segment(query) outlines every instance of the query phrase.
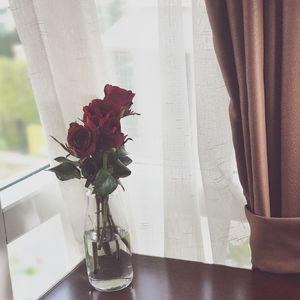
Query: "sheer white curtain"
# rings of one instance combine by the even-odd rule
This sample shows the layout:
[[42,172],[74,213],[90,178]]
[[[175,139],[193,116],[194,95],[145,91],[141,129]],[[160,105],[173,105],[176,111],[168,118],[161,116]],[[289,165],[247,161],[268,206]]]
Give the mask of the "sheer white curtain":
[[[66,0],[62,1],[10,0],[10,5],[17,25],[17,29],[27,56],[29,72],[48,144],[50,159],[63,152],[48,136],[53,135],[65,141],[68,124],[82,115],[81,108],[90,99],[103,96],[102,88],[106,82],[132,90],[136,93],[134,110],[141,113],[141,117],[127,118],[124,123],[125,130],[135,140],[127,146],[135,162],[132,168],[132,175],[124,181],[126,192],[120,193],[122,201],[126,201],[131,218],[134,251],[138,253],[204,261],[246,266],[249,258],[247,244],[248,228],[243,216],[243,199],[237,178],[227,110],[228,99],[213,49],[210,29],[203,1],[157,0]],[[62,195],[66,202],[75,237],[80,245],[85,200],[83,187],[77,181],[60,183]]]

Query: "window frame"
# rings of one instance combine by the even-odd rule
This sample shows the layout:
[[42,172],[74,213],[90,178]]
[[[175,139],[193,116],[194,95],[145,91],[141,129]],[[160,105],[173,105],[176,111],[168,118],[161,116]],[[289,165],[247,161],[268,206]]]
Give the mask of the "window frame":
[[[44,172],[50,165],[45,165],[21,178],[12,182],[6,186],[1,188],[0,193],[0,265],[2,277],[0,281],[0,299],[13,300],[13,288],[10,272],[9,257],[8,252],[9,244],[45,222],[59,214],[62,219],[62,227],[67,217],[62,215],[61,207],[57,207],[54,203],[50,206],[50,211],[41,212],[38,207],[43,207],[53,199],[53,195],[56,196],[56,190],[50,191],[45,189],[49,185],[51,186],[53,182],[48,180],[52,177],[54,181],[53,172]],[[50,285],[40,296],[44,294],[68,274],[63,272],[55,283]],[[68,272],[75,267],[78,263],[82,261],[83,257],[80,257],[78,261],[72,261],[71,268]],[[64,227],[64,236],[67,236],[68,229]]]
[[0,264],[1,272],[3,275],[3,280],[0,281],[0,298],[9,300],[14,298],[13,297],[12,287],[9,268],[8,255],[7,245],[6,230],[3,211],[2,208],[1,201],[1,197],[0,199]]
[[21,177],[14,181],[0,188],[0,264],[1,272],[3,276],[3,280],[0,281],[0,299],[13,300],[13,293],[10,272],[8,254],[8,246],[9,242],[21,235],[25,234],[28,230],[24,232],[19,231],[14,238],[8,236],[7,231],[7,219],[9,220],[11,218],[7,218],[7,213],[17,211],[21,201],[23,204],[25,199],[21,199],[13,203],[13,205],[9,205],[6,209],[2,207],[1,194],[3,191],[9,188],[17,188],[18,184],[19,183],[49,167],[49,165],[45,165],[38,169],[25,175],[25,176]]

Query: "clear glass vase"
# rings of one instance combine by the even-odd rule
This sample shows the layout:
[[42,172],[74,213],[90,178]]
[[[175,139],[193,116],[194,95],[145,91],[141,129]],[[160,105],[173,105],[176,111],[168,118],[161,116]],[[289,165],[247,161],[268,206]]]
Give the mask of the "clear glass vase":
[[124,211],[121,199],[114,197],[97,197],[88,190],[87,195],[88,200],[85,223],[84,240],[87,271],[90,284],[97,290],[102,291],[116,291],[126,288],[131,282],[133,278],[132,257],[129,234],[126,218],[124,218]]

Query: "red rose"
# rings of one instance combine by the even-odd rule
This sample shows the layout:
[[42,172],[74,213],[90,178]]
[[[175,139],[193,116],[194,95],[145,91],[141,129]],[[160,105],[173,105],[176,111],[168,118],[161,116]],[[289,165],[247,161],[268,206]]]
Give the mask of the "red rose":
[[121,131],[121,128],[120,119],[115,116],[114,114],[109,112],[99,120],[99,127],[101,132],[103,132],[108,135],[112,134],[112,135],[116,133]]
[[118,149],[124,142],[126,137],[121,131],[120,119],[115,116],[115,115],[111,113],[107,113],[101,120],[100,118],[99,126],[100,132],[100,136],[99,138],[101,147],[105,149],[113,148],[117,148]]
[[79,158],[84,158],[94,153],[96,148],[96,145],[95,136],[92,130],[91,129],[74,122],[70,124],[70,126],[68,132],[67,140],[68,144],[68,149],[71,155],[72,155]]
[[126,137],[123,133],[120,132],[113,135],[102,135],[101,138],[102,143],[104,146],[104,150],[113,148],[118,149],[124,144]]
[[83,117],[83,121],[86,126],[92,129],[98,128],[100,119],[110,111],[111,111],[111,107],[102,100],[98,99],[93,99],[89,104],[89,105],[83,107],[84,114]]
[[116,86],[109,85],[107,84],[104,88],[105,98],[104,96],[103,102],[108,105],[116,116],[120,117],[121,111],[122,110],[124,110],[121,117],[129,115],[131,112],[130,107],[131,109],[133,97],[136,95],[130,90],[127,90],[120,88]]
[[92,129],[94,129],[98,127],[101,119],[108,113],[114,114],[118,118],[126,116],[132,113],[131,110],[132,100],[135,95],[132,91],[128,91],[119,87],[110,85],[107,84],[104,89],[105,96],[103,100],[99,99],[95,99],[90,102],[89,105],[83,107],[83,121],[86,126]]

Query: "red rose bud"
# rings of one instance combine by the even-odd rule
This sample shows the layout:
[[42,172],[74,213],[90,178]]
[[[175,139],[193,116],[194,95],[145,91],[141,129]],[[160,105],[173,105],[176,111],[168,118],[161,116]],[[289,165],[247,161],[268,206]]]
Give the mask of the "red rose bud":
[[94,132],[89,128],[78,124],[74,122],[70,124],[70,126],[68,132],[67,140],[68,144],[68,149],[71,155],[72,155],[79,158],[84,158],[94,153],[96,149],[96,144]]
[[132,101],[135,95],[131,90],[127,90],[120,88],[116,86],[109,85],[107,84],[104,88],[105,98],[104,96],[103,102],[105,102],[111,109],[115,115],[119,117],[123,117],[129,115],[130,115],[131,111],[130,109],[132,105]]

